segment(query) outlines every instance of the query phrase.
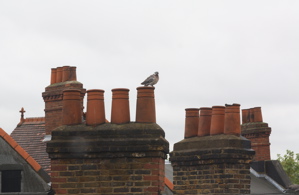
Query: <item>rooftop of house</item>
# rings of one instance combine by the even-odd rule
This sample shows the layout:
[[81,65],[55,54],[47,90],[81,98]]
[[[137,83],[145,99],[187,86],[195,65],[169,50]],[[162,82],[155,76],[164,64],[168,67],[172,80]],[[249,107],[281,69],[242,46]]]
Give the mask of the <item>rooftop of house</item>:
[[[50,160],[47,153],[46,152],[46,143],[43,141],[45,136],[45,117],[25,118],[24,117],[23,113],[22,113],[20,122],[10,135],[21,147],[39,163],[44,170],[48,173],[50,172]],[[24,109],[22,108],[20,112]]]
[[[47,183],[51,182],[50,181],[50,178],[48,174],[44,171],[42,167],[31,155],[27,153],[25,149],[24,149],[9,135],[1,128],[0,129],[0,136],[1,140],[4,140],[10,147],[14,151],[23,159],[25,160],[28,165],[30,165],[35,172]],[[2,158],[0,160],[1,165],[6,165],[10,163],[4,162],[8,159]],[[2,149],[2,152],[6,152],[4,151],[3,150],[6,148],[0,148]],[[7,147],[6,149],[8,149]],[[10,152],[9,154],[11,154]],[[15,161],[14,159],[13,161]]]
[[[25,109],[21,108],[21,117],[20,122],[10,135],[12,136],[7,135],[0,127],[0,136],[17,152],[23,157],[34,170],[44,178],[49,179],[50,167],[50,159],[46,150],[46,141],[45,143],[46,132],[45,117],[31,118],[24,118]],[[275,161],[269,160],[261,160],[260,163],[252,163],[250,171],[251,182],[250,189],[252,194],[285,194],[287,186],[290,184],[280,164]],[[171,164],[166,160],[165,169],[165,177],[164,182],[166,185],[165,194],[169,195],[173,194],[173,170]],[[245,115],[243,123],[259,122],[263,120],[260,112],[260,115],[256,114],[256,109],[252,109],[243,114]],[[55,74],[52,74],[51,86],[57,85]],[[271,129],[267,126],[263,127],[263,131],[268,132],[270,136]],[[249,127],[245,125],[248,134],[250,137],[253,133]],[[144,118],[139,118],[135,121],[143,122]],[[152,117],[150,122],[155,122],[155,117]],[[107,119],[102,121],[105,122],[108,123]],[[82,120],[82,115],[78,118]],[[144,116],[140,114],[136,116]],[[249,117],[255,117],[256,117],[252,119]],[[55,97],[58,94],[54,94]],[[85,123],[86,121],[81,121]],[[118,123],[114,121],[113,123]],[[197,134],[197,129],[195,133]],[[52,129],[58,128],[56,127]]]

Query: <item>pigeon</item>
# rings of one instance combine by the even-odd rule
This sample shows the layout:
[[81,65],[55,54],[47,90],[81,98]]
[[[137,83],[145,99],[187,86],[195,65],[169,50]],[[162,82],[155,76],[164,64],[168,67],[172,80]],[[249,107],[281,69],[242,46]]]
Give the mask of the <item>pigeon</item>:
[[149,85],[153,87],[153,85],[154,85],[158,82],[159,78],[159,74],[160,73],[156,72],[155,73],[151,75],[141,83],[141,84],[145,86],[149,86]]

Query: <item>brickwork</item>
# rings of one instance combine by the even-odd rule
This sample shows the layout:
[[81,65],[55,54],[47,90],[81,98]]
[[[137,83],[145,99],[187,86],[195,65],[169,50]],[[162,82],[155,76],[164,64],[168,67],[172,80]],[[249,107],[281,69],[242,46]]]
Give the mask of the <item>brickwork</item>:
[[270,142],[269,138],[271,133],[271,129],[268,125],[267,123],[263,122],[262,116],[261,109],[260,107],[256,107],[254,108],[246,109],[242,110],[242,114],[243,120],[242,118],[241,132],[242,136],[243,136],[250,140],[252,144],[252,149],[256,150],[256,154],[254,158],[254,161],[258,161],[271,160],[270,151]]
[[250,184],[249,168],[249,164],[213,164],[215,165],[186,166],[174,167],[174,176],[175,194],[221,194],[225,193],[230,194],[249,194]]
[[[240,136],[240,123],[239,104],[227,105],[225,107],[215,106],[212,108],[220,108],[222,112],[213,112],[209,114],[212,119],[199,116],[199,120],[206,124],[204,129],[198,124],[198,137],[188,137],[181,141],[174,144],[174,148],[170,155],[170,160],[173,167],[173,174],[174,194],[184,195],[187,194],[211,194],[215,195],[228,194],[232,195],[243,194],[250,194],[250,167],[249,163],[251,162],[255,152],[251,149],[251,145],[250,141]],[[192,128],[196,129],[196,125],[191,126],[186,126],[185,131],[194,132]]]
[[146,194],[151,195],[157,194],[164,189],[164,160],[159,158],[116,158],[114,159],[74,159],[52,160],[52,187],[56,192],[58,194],[124,194],[138,194],[142,195]]
[[164,189],[164,161],[168,152],[168,142],[164,139],[165,135],[163,130],[157,124],[151,123],[146,124],[138,123],[129,123],[120,125],[112,124],[104,124],[96,126],[77,125],[69,126],[62,126],[52,131],[52,139],[47,145],[47,151],[51,159],[52,183],[52,187],[56,192],[56,194],[104,194],[115,195],[119,194],[154,195],[158,195],[162,193]]
[[234,135],[215,135],[212,136],[189,138],[175,144],[174,151],[170,153],[171,157],[170,160],[174,170],[174,190],[175,194],[245,194],[250,194],[250,179],[249,164],[253,158],[254,152],[250,147],[250,142]]
[[47,87],[46,87],[45,91],[42,95],[45,102],[45,125],[46,133],[47,135],[51,134],[51,131],[62,124],[62,109],[63,91],[69,89],[76,89],[81,90],[82,102],[81,100],[82,106],[82,111],[83,109],[83,99],[86,91],[83,87],[83,84],[77,81],[67,81],[65,82],[55,83]]

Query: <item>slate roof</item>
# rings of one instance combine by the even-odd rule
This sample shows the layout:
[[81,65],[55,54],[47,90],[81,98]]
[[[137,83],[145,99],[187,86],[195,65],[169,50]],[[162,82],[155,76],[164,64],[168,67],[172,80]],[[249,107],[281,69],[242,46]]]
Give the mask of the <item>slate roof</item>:
[[48,174],[50,173],[50,159],[46,151],[46,142],[43,142],[43,141],[45,134],[45,118],[43,117],[39,117],[35,118],[29,118],[23,119],[13,131],[11,134],[11,136],[27,153],[33,157]]
[[[33,169],[46,183],[50,182],[50,178],[48,174],[43,170],[41,165],[29,154],[9,135],[1,128],[0,129],[0,138],[1,138],[6,141],[6,143],[22,157]],[[1,159],[5,161],[7,159]]]

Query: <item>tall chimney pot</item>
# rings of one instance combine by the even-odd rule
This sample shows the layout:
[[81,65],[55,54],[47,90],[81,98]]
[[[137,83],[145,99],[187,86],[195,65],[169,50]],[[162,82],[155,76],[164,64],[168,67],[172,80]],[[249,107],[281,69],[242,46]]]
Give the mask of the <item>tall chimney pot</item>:
[[224,134],[224,125],[225,107],[223,106],[213,106],[212,109],[211,124],[210,135]]
[[87,90],[87,105],[86,120],[86,124],[89,125],[97,125],[105,123],[105,117],[104,98],[104,90],[97,89],[93,89],[91,90]]
[[198,129],[198,136],[205,136],[210,135],[210,131],[211,121],[212,108],[205,107],[201,107],[200,110],[199,120]]
[[70,89],[68,90],[64,90],[63,93],[63,97],[62,116],[62,125],[72,125],[81,124],[82,122],[82,115],[81,96],[81,92],[80,90]]
[[227,105],[225,108],[225,115],[224,130],[224,134],[231,134],[235,135],[240,136],[241,132],[240,119],[240,104],[235,104],[231,105]]
[[112,102],[111,119],[111,123],[118,124],[129,123],[130,121],[129,101],[129,89],[125,88],[114,88],[116,89],[112,89]]
[[136,115],[136,122],[145,123],[156,123],[155,101],[154,92],[155,88],[153,87],[138,87],[137,90],[137,96]]

